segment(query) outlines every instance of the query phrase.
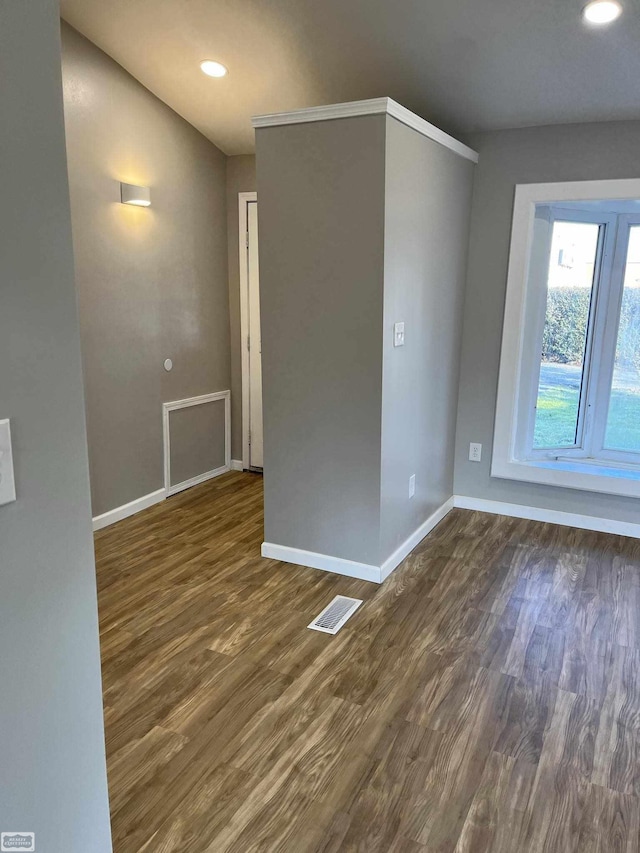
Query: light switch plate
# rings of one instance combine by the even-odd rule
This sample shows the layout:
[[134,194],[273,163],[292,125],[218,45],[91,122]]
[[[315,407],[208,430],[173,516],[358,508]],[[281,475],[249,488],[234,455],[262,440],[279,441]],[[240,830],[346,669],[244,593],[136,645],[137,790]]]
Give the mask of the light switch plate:
[[394,347],[404,346],[405,342],[405,322],[398,322],[394,324]]
[[10,420],[0,420],[0,505],[12,502],[16,500],[16,496],[13,463],[11,442],[10,425]]
[[415,494],[416,486],[416,475],[414,474],[409,477],[409,498],[413,498]]

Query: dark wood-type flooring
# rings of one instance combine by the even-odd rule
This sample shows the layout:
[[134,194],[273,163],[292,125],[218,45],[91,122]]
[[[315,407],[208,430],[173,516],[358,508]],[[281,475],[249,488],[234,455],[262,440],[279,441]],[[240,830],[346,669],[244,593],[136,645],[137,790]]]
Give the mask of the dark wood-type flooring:
[[[638,851],[640,778],[640,541],[455,509],[382,586],[262,559],[262,482],[258,476],[232,472],[96,534],[108,765],[115,853],[214,853],[363,851],[367,853],[499,853],[627,853]],[[335,637],[308,630],[306,625],[338,592],[366,599],[364,604]]]

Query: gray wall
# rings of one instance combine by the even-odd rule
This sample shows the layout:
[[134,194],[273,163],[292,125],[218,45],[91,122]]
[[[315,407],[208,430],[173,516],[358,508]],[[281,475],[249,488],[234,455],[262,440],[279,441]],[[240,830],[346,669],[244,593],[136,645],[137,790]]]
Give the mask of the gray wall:
[[[229,321],[227,262],[225,155],[87,40],[63,23],[63,73],[73,232],[80,311],[94,516],[163,487],[162,402],[230,388]],[[151,187],[152,205],[148,210],[119,205],[119,180]],[[167,374],[162,367],[165,357],[173,358],[174,370]]]
[[[453,494],[454,453],[460,350],[470,207],[474,164],[388,116],[387,120],[385,241],[384,348],[382,428],[381,557],[386,558]],[[395,321],[405,321],[405,347],[393,347],[393,326]],[[409,477],[416,474],[416,495],[409,500]]]
[[379,565],[379,542],[383,286],[385,116],[369,117],[259,129],[256,133],[259,208],[264,421],[265,541]]
[[227,191],[228,274],[229,282],[229,299],[231,350],[231,385],[232,459],[242,460],[242,375],[241,352],[240,302],[239,253],[239,219],[238,196],[239,192],[252,192],[256,190],[256,167],[254,155],[239,155],[227,157],[226,185]]
[[64,140],[58,4],[50,0],[28,3],[0,0],[0,53],[2,68],[0,91],[0,353],[0,417],[12,420],[18,502],[0,507],[0,829],[35,831],[37,850],[104,853],[111,850],[105,764],[96,599],[79,333],[73,276],[73,261]]
[[169,412],[170,436],[170,463],[171,485],[177,485],[204,473],[217,469],[225,465],[225,400],[218,400]]
[[[640,121],[533,128],[476,135],[467,140],[480,154],[473,199],[456,444],[455,490],[458,494],[627,521],[638,521],[640,505],[633,499],[491,478],[490,467],[514,191],[516,184],[559,181],[636,178],[640,175]],[[468,449],[470,440],[483,443],[482,463],[468,462]]]

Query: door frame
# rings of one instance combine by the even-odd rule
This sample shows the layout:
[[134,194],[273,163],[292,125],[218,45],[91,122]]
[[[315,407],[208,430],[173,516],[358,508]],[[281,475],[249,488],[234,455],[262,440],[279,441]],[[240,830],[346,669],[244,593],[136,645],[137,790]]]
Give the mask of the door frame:
[[252,202],[257,202],[257,192],[239,192],[238,197],[239,221],[240,324],[241,352],[242,394],[242,465],[244,470],[248,470],[250,465],[249,424],[250,376],[249,350],[248,346],[249,332],[249,311],[248,288],[249,284],[248,267],[248,214],[247,205]]

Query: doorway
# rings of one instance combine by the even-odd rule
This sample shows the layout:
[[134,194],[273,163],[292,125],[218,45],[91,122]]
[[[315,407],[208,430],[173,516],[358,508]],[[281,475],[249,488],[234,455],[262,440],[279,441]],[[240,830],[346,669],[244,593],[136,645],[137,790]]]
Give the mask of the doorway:
[[242,360],[242,405],[243,469],[262,471],[263,466],[262,370],[261,355],[260,302],[258,243],[257,193],[239,193],[240,289]]

